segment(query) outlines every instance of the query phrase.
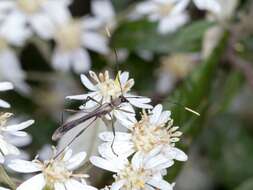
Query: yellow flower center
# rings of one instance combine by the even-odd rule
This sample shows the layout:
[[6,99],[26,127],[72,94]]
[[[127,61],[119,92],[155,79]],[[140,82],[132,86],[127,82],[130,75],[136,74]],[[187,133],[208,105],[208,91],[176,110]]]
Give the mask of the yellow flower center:
[[179,137],[183,134],[181,132],[177,131],[178,127],[172,127],[173,123],[173,120],[170,121],[166,127],[165,123],[158,125],[152,124],[148,115],[144,112],[140,121],[134,125],[132,132],[133,137],[132,138],[132,142],[133,140],[136,149],[144,153],[147,153],[159,145],[167,145],[174,146],[175,142],[179,141]]
[[0,37],[0,51],[4,50],[8,48],[8,43],[5,39]]
[[190,73],[194,66],[194,61],[191,55],[185,54],[173,54],[175,55],[167,56],[161,59],[162,65],[162,69],[171,73],[176,77],[180,79],[185,77]]
[[122,189],[125,190],[130,190],[134,189],[143,190],[145,189],[145,185],[146,181],[150,179],[151,177],[151,171],[146,170],[142,168],[137,169],[139,170],[133,169],[134,168],[130,165],[129,165],[116,176],[116,180],[125,180],[127,181],[124,185]]
[[165,16],[169,15],[172,10],[174,7],[174,5],[172,3],[168,2],[169,3],[159,5],[158,12],[161,14],[159,15]]
[[1,128],[4,127],[8,119],[9,118],[14,114],[10,113],[6,112],[8,113],[0,113],[0,126]]
[[46,179],[48,187],[49,186],[50,186],[57,182],[63,182],[70,178],[72,176],[72,172],[68,171],[66,167],[64,162],[56,161],[54,161],[44,166],[43,173]]
[[55,34],[55,36],[56,42],[62,50],[68,51],[73,50],[80,47],[81,45],[81,29],[80,22],[76,21],[70,21],[69,23],[61,26],[59,26],[58,30]]
[[[97,84],[98,88],[99,88],[101,93],[103,97],[103,101],[106,102],[110,102],[111,96],[113,99],[118,97],[123,93],[130,91],[130,90],[134,84],[134,83],[133,79],[128,80],[125,85],[122,85],[119,81],[118,77],[120,76],[120,71],[118,74],[115,80],[111,79],[108,71],[105,71],[105,73],[99,73],[98,77],[95,73],[91,72],[90,74],[92,78]],[[122,90],[122,92],[120,91]]]
[[45,1],[46,0],[18,0],[17,3],[17,4],[21,10],[22,10],[28,14],[32,14],[36,12],[40,9],[42,5]]

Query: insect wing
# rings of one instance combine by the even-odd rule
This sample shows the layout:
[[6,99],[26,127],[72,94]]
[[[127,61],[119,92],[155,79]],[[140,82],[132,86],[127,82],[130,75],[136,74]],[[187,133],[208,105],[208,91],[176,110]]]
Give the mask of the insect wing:
[[92,109],[90,113],[81,111],[76,114],[75,114],[68,119],[67,120],[64,124],[57,129],[56,130],[53,135],[52,138],[52,140],[56,141],[57,140],[60,138],[67,132],[75,127],[80,125],[81,124],[87,120],[85,119],[86,117],[88,121],[89,120],[88,118],[92,117],[96,111],[96,109],[93,111]]

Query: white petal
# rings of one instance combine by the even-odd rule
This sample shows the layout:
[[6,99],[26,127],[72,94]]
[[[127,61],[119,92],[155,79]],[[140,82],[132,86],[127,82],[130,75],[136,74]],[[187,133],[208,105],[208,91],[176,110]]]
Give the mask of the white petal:
[[133,98],[129,98],[128,101],[134,106],[140,108],[148,109],[152,109],[153,107],[152,106],[148,104],[144,104],[137,99]]
[[[115,141],[113,144],[113,149],[112,146],[112,142],[102,143],[98,148],[98,150],[101,156],[108,159],[111,158],[113,159],[116,156],[123,158],[126,158],[134,153],[135,151],[133,143],[129,142],[119,142]],[[115,155],[116,154],[118,155]]]
[[129,76],[129,72],[123,72],[120,76],[120,81],[122,85],[125,85],[128,80]]
[[52,21],[53,21],[57,24],[63,24],[69,22],[70,18],[71,20],[72,18],[71,14],[68,8],[68,6],[73,2],[70,0],[66,0],[62,1],[46,1],[43,8],[47,14],[51,17]]
[[107,21],[114,17],[115,15],[114,9],[110,0],[95,0],[91,2],[91,5],[92,13],[96,16],[102,19]]
[[56,182],[55,184],[54,182],[54,190],[66,190],[64,185],[65,184]]
[[21,184],[17,189],[18,190],[42,190],[46,184],[45,179],[43,174],[41,174],[43,173],[39,174],[29,179]]
[[217,14],[221,12],[221,5],[215,0],[193,0],[195,4],[198,8],[198,9],[203,10],[207,10],[213,12]]
[[7,164],[9,168],[10,168],[15,171],[22,173],[31,173],[41,171],[41,165],[38,164],[30,161],[20,160],[11,160],[9,164]]
[[31,24],[35,31],[38,35],[40,37],[44,39],[49,39],[53,37],[54,31],[54,25],[52,21],[47,15],[43,14],[37,14],[32,16],[30,20]]
[[81,28],[84,30],[96,30],[100,28],[102,28],[100,27],[104,25],[103,19],[102,21],[101,18],[99,18],[91,16],[84,16],[82,20],[81,21]]
[[5,108],[10,108],[10,104],[7,102],[1,99],[0,100],[0,107]]
[[152,115],[150,117],[150,122],[154,124],[156,124],[158,122],[158,118],[159,119],[162,112],[163,107],[161,106],[163,105],[159,104],[157,105],[156,105],[152,111]]
[[17,90],[23,93],[27,94],[30,92],[30,88],[29,87],[26,83],[25,81],[26,75],[24,71],[22,69],[18,58],[17,57],[16,53],[11,49],[5,49],[0,52],[0,72],[3,78],[5,78],[10,81],[14,83],[15,85],[16,90]]
[[78,49],[72,53],[72,60],[73,68],[76,73],[81,73],[89,70],[90,68],[91,62],[90,57],[87,51],[82,49]]
[[155,168],[155,167],[168,162],[170,160],[163,155],[160,154],[150,159],[145,163],[145,167],[146,169],[150,169]]
[[173,190],[173,186],[164,180],[158,180],[160,181],[153,179],[149,181],[148,180],[148,184],[152,185],[152,186],[162,190]]
[[22,130],[28,127],[34,123],[34,120],[29,120],[24,122],[23,122],[19,124],[11,125],[7,126],[4,130],[5,131],[11,131],[9,132],[13,131],[17,131]]
[[188,157],[184,152],[179,149],[174,147],[171,147],[166,149],[166,153],[165,153],[167,157],[171,157],[169,158],[174,159],[180,161],[187,161]]
[[2,154],[1,152],[0,155],[0,164],[3,164],[5,159],[3,155]]
[[13,84],[9,82],[0,82],[0,91],[4,91],[13,89]]
[[162,34],[172,33],[176,31],[176,30],[182,26],[187,22],[189,18],[187,14],[181,14],[179,15],[175,15],[163,18],[159,23],[158,27],[158,31]]
[[1,151],[4,155],[13,154],[18,155],[20,153],[18,149],[16,147],[2,139],[1,137],[0,140],[0,147]]
[[74,170],[79,167],[83,163],[85,159],[87,154],[85,153],[87,152],[81,152],[75,155],[71,158],[68,160],[67,165],[67,169],[72,170]]
[[127,141],[131,140],[132,136],[130,133],[120,132],[116,132],[114,137],[114,134],[112,132],[103,132],[99,134],[99,138],[104,141],[108,141],[112,142],[114,138],[115,141]]
[[52,59],[52,63],[54,68],[61,71],[66,72],[70,70],[71,66],[71,53],[69,52],[64,52],[59,49],[56,49],[53,54]]
[[100,157],[94,156],[93,155],[90,159],[91,163],[96,166],[103,169],[113,172],[117,172],[119,171],[119,167],[118,169],[113,162]]
[[82,37],[83,45],[87,48],[94,51],[99,53],[106,54],[109,52],[108,43],[108,42],[107,38],[97,33],[93,32],[85,32]]
[[16,46],[20,46],[24,45],[25,41],[30,37],[32,33],[30,29],[26,25],[26,20],[27,22],[26,16],[21,13],[17,11],[13,11],[15,12],[12,12],[1,26],[1,34],[9,43],[14,45]]
[[121,189],[122,186],[126,183],[128,183],[124,180],[119,180],[121,181],[114,182],[111,187],[111,190],[117,190]]
[[154,11],[156,11],[157,7],[157,6],[154,2],[150,1],[146,1],[142,3],[139,3],[136,7],[136,12],[140,14],[149,14],[153,12]]
[[189,5],[190,0],[182,0],[178,1],[176,5],[174,7],[171,12],[171,14],[176,14],[174,15],[182,13],[187,7],[188,3]]
[[73,152],[72,149],[67,149],[65,152],[62,160],[66,162],[71,158]]
[[169,119],[170,121],[171,117],[170,119],[171,112],[169,111],[163,111],[161,114],[159,119],[158,120],[158,124],[157,122],[158,126],[160,124],[167,123]]
[[92,91],[96,91],[97,89],[98,88],[94,85],[93,84],[84,74],[81,74],[81,81],[84,86],[88,89]]
[[143,167],[143,165],[144,155],[142,153],[138,152],[136,153],[135,153],[131,161],[132,167],[133,165],[133,169],[138,170],[138,169]]
[[81,183],[76,180],[71,179],[69,180],[68,180],[65,182],[66,190],[96,190],[96,188],[88,185],[84,184]]

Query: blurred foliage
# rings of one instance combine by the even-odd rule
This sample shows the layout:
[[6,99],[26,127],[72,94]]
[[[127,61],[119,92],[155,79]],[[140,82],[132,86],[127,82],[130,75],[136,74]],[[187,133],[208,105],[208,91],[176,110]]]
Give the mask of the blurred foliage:
[[146,50],[157,53],[181,52],[185,52],[189,51],[193,52],[196,51],[200,51],[204,32],[210,27],[211,23],[205,20],[201,21],[197,21],[190,24],[181,28],[180,30],[173,34],[163,35],[157,33],[157,23],[152,23],[145,20],[138,20],[140,21],[129,22],[122,24],[117,30],[113,36],[112,43],[113,47],[118,48],[126,48],[133,51],[136,50]]

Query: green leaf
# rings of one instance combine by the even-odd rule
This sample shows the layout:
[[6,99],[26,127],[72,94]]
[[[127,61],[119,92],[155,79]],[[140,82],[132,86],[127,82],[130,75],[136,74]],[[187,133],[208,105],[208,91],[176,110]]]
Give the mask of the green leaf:
[[113,47],[118,48],[126,48],[133,51],[140,50],[147,50],[158,53],[179,52],[199,51],[201,48],[203,35],[206,30],[213,24],[204,20],[196,21],[191,24],[185,26],[180,29],[176,32],[172,34],[162,35],[157,32],[157,23],[153,23],[146,20],[141,20],[137,21],[124,23],[118,28],[114,34],[111,42]]

